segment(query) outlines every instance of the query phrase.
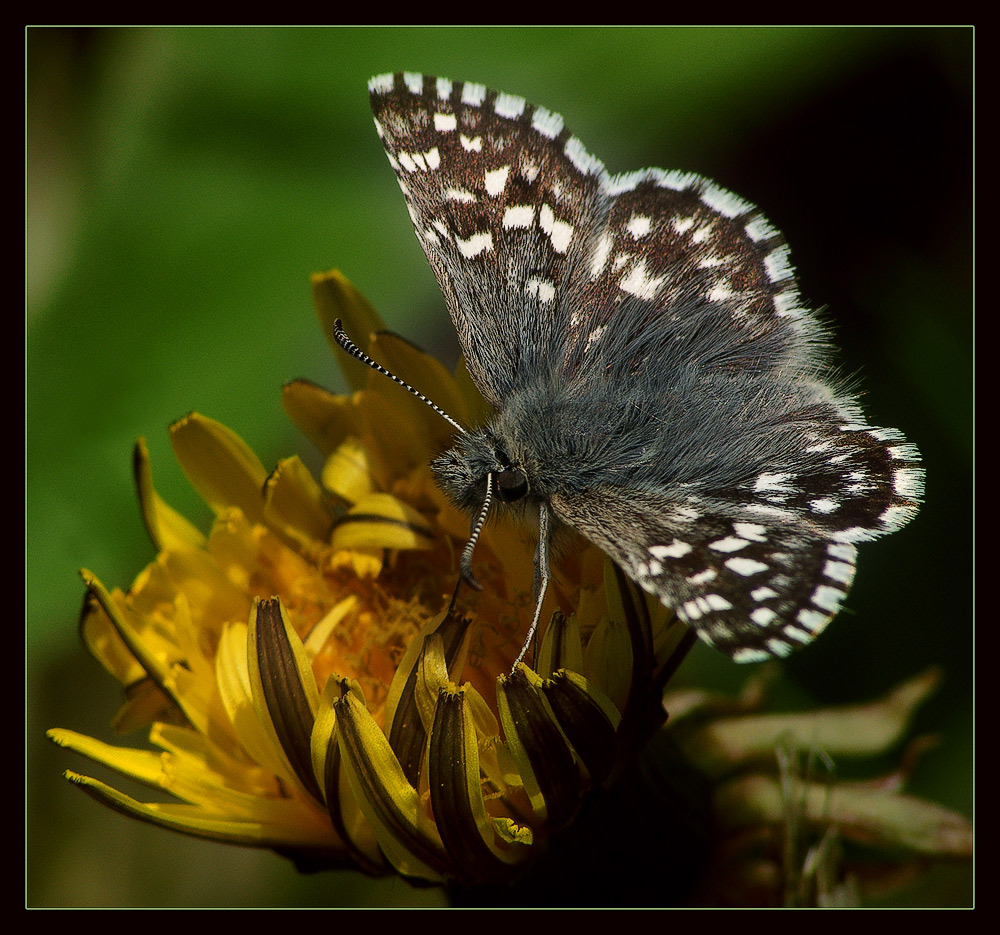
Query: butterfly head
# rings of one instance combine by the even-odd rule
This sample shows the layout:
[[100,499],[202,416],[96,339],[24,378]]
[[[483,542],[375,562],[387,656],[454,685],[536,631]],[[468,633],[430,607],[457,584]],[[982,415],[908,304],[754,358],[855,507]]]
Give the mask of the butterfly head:
[[456,445],[433,460],[430,466],[439,485],[458,507],[472,515],[470,535],[460,560],[462,578],[476,590],[482,588],[472,571],[471,560],[477,542],[491,510],[494,499],[507,504],[524,504],[531,490],[528,477],[524,470],[508,456],[507,449],[487,427],[476,431],[464,432],[457,437]]
[[439,485],[458,507],[470,513],[479,512],[490,497],[495,497],[503,503],[514,503],[525,500],[530,492],[529,479],[523,468],[511,458],[502,442],[487,428],[458,436],[455,446],[433,460],[431,468]]

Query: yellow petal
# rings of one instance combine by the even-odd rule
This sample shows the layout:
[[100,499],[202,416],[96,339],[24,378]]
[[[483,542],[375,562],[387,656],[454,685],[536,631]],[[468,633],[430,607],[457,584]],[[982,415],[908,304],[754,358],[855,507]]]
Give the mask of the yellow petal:
[[233,820],[222,815],[213,816],[200,806],[166,803],[142,803],[97,780],[67,770],[65,777],[97,800],[123,814],[186,834],[241,845],[276,849],[305,848],[321,854],[327,848],[335,855],[339,842],[328,823],[317,822],[314,816],[305,816],[297,802],[290,800],[256,800],[257,804],[267,802],[269,806],[265,820]]
[[633,644],[625,625],[612,618],[605,617],[591,636],[584,654],[584,674],[604,692],[620,710],[625,710],[632,685]]
[[617,729],[621,721],[620,712],[598,688],[578,673],[563,670],[542,682],[541,689],[566,739],[595,782],[603,782],[610,775],[618,754]]
[[[398,665],[387,694],[385,712],[388,741],[410,783],[418,784],[426,737],[426,728],[419,709],[418,695],[421,683],[428,677],[421,664],[429,644],[433,653],[442,653],[446,670],[458,672],[464,666],[468,645],[468,620],[445,612],[430,620],[410,643]],[[427,640],[434,635],[440,635],[440,643],[427,644]],[[440,662],[435,658],[431,665],[432,670],[440,671]]]
[[[370,356],[443,410],[453,419],[463,425],[468,425],[469,411],[464,397],[455,379],[438,360],[394,333],[382,332],[374,336],[369,351]],[[380,380],[387,386],[387,397],[393,406],[405,407],[414,419],[423,422],[431,438],[446,441],[454,434],[454,428],[426,404],[380,374],[373,372],[368,384],[372,388]]]
[[562,668],[570,669],[576,672],[582,672],[584,666],[581,634],[574,615],[568,618],[558,610],[553,616],[542,639],[536,671],[540,674],[546,676]]
[[[118,632],[109,616],[104,610],[93,591],[88,588],[81,611],[79,630],[81,638],[91,653],[111,675],[126,687],[134,686],[147,678],[147,673]],[[86,584],[90,580],[98,580],[89,572],[81,569],[81,576]],[[120,599],[120,591],[110,597],[115,600]]]
[[331,676],[321,697],[312,736],[312,751],[313,769],[323,791],[333,826],[360,867],[372,873],[384,872],[386,865],[375,836],[354,796],[342,764],[337,736],[337,720],[334,704],[348,692],[353,691],[363,698],[361,686],[357,681]]
[[403,875],[441,881],[447,873],[449,862],[436,828],[424,809],[417,792],[409,783],[385,736],[354,692],[348,692],[334,704],[338,728],[337,736],[344,767],[353,793],[367,819],[374,829],[381,848],[392,865]]
[[423,419],[416,418],[406,406],[399,406],[388,397],[397,389],[392,382],[373,372],[375,379],[369,388],[355,395],[354,401],[365,424],[365,430],[360,436],[367,446],[380,453],[383,464],[391,467],[390,476],[376,478],[383,488],[388,488],[391,479],[405,476],[417,466],[426,466],[433,454],[443,447],[438,436],[431,436]]
[[250,522],[260,522],[263,514],[262,488],[268,475],[262,464],[245,443],[231,430],[219,423],[193,412],[172,425],[170,430],[173,449],[183,470],[201,497],[218,513],[232,507],[239,508]]
[[466,704],[463,690],[443,689],[438,696],[431,732],[428,759],[430,796],[437,827],[444,845],[463,880],[475,884],[497,882],[506,876],[509,865],[525,858],[528,853],[521,847],[500,846],[486,808],[482,790],[477,733],[472,713]]
[[313,547],[328,540],[333,523],[333,516],[327,505],[321,488],[297,455],[279,462],[274,472],[268,477],[264,487],[264,517],[271,527],[293,542],[304,547]]
[[278,598],[258,601],[250,616],[247,646],[247,663],[255,710],[273,732],[277,743],[302,786],[319,802],[323,799],[312,767],[311,738],[319,697],[314,675],[302,642],[291,625],[286,612]]
[[540,689],[541,679],[522,664],[508,677],[499,677],[497,697],[501,723],[508,748],[516,763],[536,816],[556,827],[562,827],[577,809],[582,789],[579,769]]
[[274,733],[269,718],[262,719],[254,702],[248,664],[248,627],[246,623],[233,623],[223,629],[216,655],[216,678],[221,701],[233,730],[241,746],[253,762],[257,763],[278,777],[289,789],[299,785]]
[[352,389],[361,389],[366,383],[371,372],[367,366],[344,352],[333,337],[333,324],[336,319],[341,319],[346,332],[363,351],[368,351],[370,346],[370,335],[384,328],[381,318],[364,297],[338,269],[329,272],[313,274],[311,278],[313,298],[324,336],[330,344],[346,381]]
[[282,390],[282,405],[291,420],[324,456],[328,456],[348,436],[357,436],[364,428],[359,417],[359,412],[351,396],[337,395],[324,388],[305,380],[294,380],[285,384]]
[[89,591],[98,602],[126,647],[155,684],[182,710],[187,718],[198,728],[207,731],[207,711],[202,693],[194,694],[186,690],[192,683],[192,673],[181,664],[178,646],[167,641],[157,632],[147,627],[143,627],[140,621],[133,622],[127,608],[119,604],[96,577],[82,569],[81,574]]
[[370,448],[362,443],[359,438],[352,436],[345,439],[327,459],[321,473],[321,480],[324,488],[349,503],[354,504],[375,490],[375,475],[383,473],[382,469],[374,463],[375,459]]
[[428,549],[434,545],[434,532],[427,520],[417,511],[397,498],[385,493],[373,493],[358,501],[336,524],[331,541],[332,547],[336,550],[357,548]]
[[205,536],[184,517],[163,501],[153,486],[151,464],[145,439],[141,438],[136,441],[133,459],[133,471],[139,496],[141,513],[148,532],[157,549],[174,549],[203,547],[206,541]]

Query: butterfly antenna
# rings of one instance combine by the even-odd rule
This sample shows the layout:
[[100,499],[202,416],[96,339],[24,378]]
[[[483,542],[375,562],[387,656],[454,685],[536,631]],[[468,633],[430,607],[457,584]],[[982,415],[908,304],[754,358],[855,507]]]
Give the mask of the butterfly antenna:
[[348,354],[388,378],[426,404],[449,423],[461,434],[467,434],[467,430],[436,404],[415,388],[378,363],[358,347],[345,332],[342,326],[342,322],[339,318],[334,321],[334,336],[339,346]]
[[471,563],[472,555],[488,516],[493,496],[493,472],[488,472],[486,478],[486,490],[483,503],[471,526],[470,535],[460,558],[460,570],[462,578],[472,587],[479,592],[484,588],[472,572]]

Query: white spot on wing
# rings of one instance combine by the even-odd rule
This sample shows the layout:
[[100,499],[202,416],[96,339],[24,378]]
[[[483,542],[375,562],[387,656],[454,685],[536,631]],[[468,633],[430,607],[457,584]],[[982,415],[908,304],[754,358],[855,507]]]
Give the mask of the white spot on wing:
[[447,132],[454,131],[457,127],[457,118],[455,114],[439,113],[435,113],[434,118],[434,127],[437,132]]
[[492,250],[493,246],[492,232],[482,232],[474,234],[466,240],[456,237],[455,241],[460,251],[464,257],[468,259],[474,257],[483,252]]
[[857,550],[853,545],[842,543],[831,543],[827,548],[827,553],[833,557],[840,560],[852,563],[856,560]]
[[709,544],[709,548],[717,551],[726,553],[738,551],[750,544],[746,539],[729,536]]
[[726,561],[724,564],[733,571],[745,577],[757,574],[764,571],[768,570],[768,565],[755,560],[743,557],[735,557]]
[[789,654],[792,648],[791,645],[781,640],[775,639],[771,639],[767,641],[767,646],[773,655],[783,657]]
[[525,229],[531,227],[534,222],[534,207],[530,205],[519,205],[509,207],[505,210],[502,222],[504,227],[509,229],[514,228]]
[[651,229],[652,221],[648,216],[634,215],[629,221],[626,226],[628,231],[635,239],[639,239],[647,235]]
[[810,642],[813,638],[813,634],[789,624],[783,627],[782,631],[786,637],[793,639],[799,642],[806,643]]
[[720,595],[716,594],[710,594],[705,596],[705,600],[711,609],[717,611],[723,611],[731,609],[733,605],[730,602]]
[[768,626],[777,616],[776,612],[768,608],[761,607],[754,610],[750,615],[751,620],[758,625],[764,627]]
[[538,298],[539,302],[545,306],[555,300],[555,288],[552,282],[545,280],[541,280],[533,277],[528,279],[525,285],[525,290],[528,295]]
[[700,244],[709,240],[713,233],[714,226],[714,222],[710,222],[701,226],[695,230],[691,237],[691,241],[696,244]]
[[844,591],[827,585],[819,585],[813,593],[811,600],[814,605],[832,614],[839,610],[840,603],[846,595]]
[[495,111],[499,116],[513,119],[519,117],[523,112],[526,105],[525,98],[505,93],[500,93],[497,97],[494,106]]
[[631,269],[628,274],[619,283],[620,288],[624,291],[643,299],[651,300],[655,298],[666,278],[665,276],[657,277],[650,277],[644,260],[640,259]]
[[759,491],[770,490],[788,492],[793,489],[785,483],[795,476],[789,473],[769,473],[765,472],[760,474],[755,483],[754,490]]
[[815,634],[824,628],[830,619],[830,615],[819,611],[808,608],[803,608],[797,615],[797,621],[808,630]]
[[828,498],[820,498],[809,502],[809,506],[811,511],[816,513],[827,514],[834,512],[840,505],[838,501]]
[[823,570],[824,576],[831,579],[847,585],[851,583],[855,572],[855,568],[853,564],[839,561],[828,560],[825,564]]
[[692,551],[692,546],[675,538],[670,545],[655,545],[648,548],[649,553],[655,557],[660,558],[680,558]]
[[539,215],[539,219],[542,230],[548,235],[554,250],[559,253],[565,253],[569,246],[575,229],[570,223],[556,220],[550,205],[543,204]]
[[587,338],[585,345],[585,351],[588,351],[600,340],[606,329],[606,326],[602,325],[591,331]]
[[596,278],[604,268],[608,259],[612,245],[612,239],[609,234],[604,234],[601,238],[596,248],[591,268],[591,274],[592,278]]
[[480,84],[470,83],[466,83],[463,85],[461,101],[466,104],[477,107],[481,105],[486,95],[486,87]]
[[460,141],[463,148],[467,151],[472,151],[477,152],[481,151],[482,145],[482,138],[478,136],[471,138],[461,133],[460,137]]
[[543,108],[539,107],[535,111],[532,121],[533,128],[542,135],[550,139],[554,139],[561,131],[563,127],[563,118],[557,113],[551,112]]
[[490,195],[495,197],[502,193],[507,183],[510,170],[510,166],[506,165],[493,170],[487,171],[484,177],[486,190]]

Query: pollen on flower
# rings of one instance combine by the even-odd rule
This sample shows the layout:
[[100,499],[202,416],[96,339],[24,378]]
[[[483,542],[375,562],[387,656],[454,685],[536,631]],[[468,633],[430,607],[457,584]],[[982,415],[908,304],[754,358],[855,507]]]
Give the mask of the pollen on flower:
[[413,600],[402,600],[385,594],[372,586],[368,595],[349,601],[352,605],[325,639],[313,660],[313,668],[319,686],[323,686],[331,675],[356,679],[364,691],[367,705],[379,726],[383,726],[384,707],[389,685],[407,648],[420,629],[433,614],[432,610]]

